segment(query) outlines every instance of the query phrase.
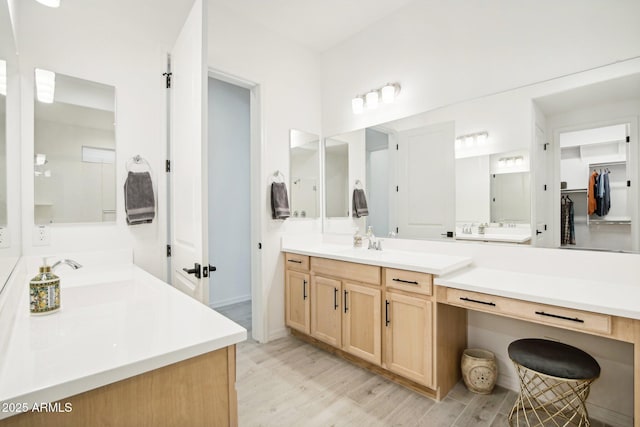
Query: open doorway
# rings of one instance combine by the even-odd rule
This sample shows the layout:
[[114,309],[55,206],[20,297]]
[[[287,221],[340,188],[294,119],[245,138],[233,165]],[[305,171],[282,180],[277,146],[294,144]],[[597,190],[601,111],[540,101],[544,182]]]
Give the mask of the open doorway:
[[255,308],[261,304],[252,297],[261,293],[254,291],[259,284],[259,254],[258,250],[259,234],[259,209],[256,209],[255,184],[260,172],[259,142],[256,137],[257,113],[257,87],[211,72],[208,79],[208,152],[207,156],[208,186],[208,250],[210,263],[216,267],[209,278],[209,306],[247,329],[249,336],[261,340],[261,328],[259,323],[254,332]]

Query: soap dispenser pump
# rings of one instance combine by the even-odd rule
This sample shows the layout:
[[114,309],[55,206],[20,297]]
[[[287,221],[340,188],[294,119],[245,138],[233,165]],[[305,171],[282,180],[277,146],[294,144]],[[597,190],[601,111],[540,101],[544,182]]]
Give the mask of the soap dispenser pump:
[[30,282],[30,311],[32,315],[48,314],[56,311],[60,309],[60,279],[51,270],[51,266],[47,265],[47,258],[43,258],[43,265],[39,268],[39,272]]

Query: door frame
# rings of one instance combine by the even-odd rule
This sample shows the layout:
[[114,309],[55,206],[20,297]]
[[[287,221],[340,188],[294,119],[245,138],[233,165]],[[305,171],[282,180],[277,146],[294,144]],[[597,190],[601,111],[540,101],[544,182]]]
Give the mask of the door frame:
[[[562,133],[591,129],[615,125],[629,125],[628,132],[630,137],[629,148],[629,155],[627,159],[627,175],[631,182],[632,187],[637,189],[630,192],[630,198],[628,202],[630,206],[632,246],[631,251],[637,251],[640,244],[640,226],[638,222],[639,213],[638,204],[639,193],[637,186],[640,181],[640,165],[634,160],[638,158],[638,120],[636,116],[614,115],[605,118],[605,114],[601,114],[602,119],[587,121],[581,121],[576,124],[569,124],[553,127],[552,131],[554,144],[553,149],[554,182],[556,183],[553,194],[554,236],[554,247],[560,248],[560,200],[561,192],[559,184],[561,175],[561,158],[560,135]],[[579,248],[584,250],[587,248]]]
[[[264,131],[262,123],[262,105],[261,86],[257,83],[208,66],[207,81],[212,78],[247,89],[250,93],[250,168],[251,172],[250,183],[251,236],[251,295],[252,317],[252,338],[259,342],[265,342],[267,329],[265,303],[262,290],[262,262],[261,251],[263,212],[261,201],[261,178],[263,174],[264,154]],[[207,234],[207,252],[209,242]],[[208,178],[208,164],[206,172]],[[202,220],[208,221],[208,217]]]

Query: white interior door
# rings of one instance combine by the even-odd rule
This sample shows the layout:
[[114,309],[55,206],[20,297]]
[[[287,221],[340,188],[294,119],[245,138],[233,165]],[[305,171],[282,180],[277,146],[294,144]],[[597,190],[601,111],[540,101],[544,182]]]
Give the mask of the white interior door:
[[206,159],[207,111],[206,81],[207,73],[205,64],[206,52],[206,27],[204,20],[206,16],[204,0],[196,0],[177,39],[171,54],[172,77],[170,111],[171,145],[171,242],[172,248],[171,273],[172,285],[183,292],[206,304],[209,298],[207,280],[202,277],[202,270],[189,274],[183,269],[194,269],[195,264],[202,264],[207,258],[207,223],[202,218],[207,218],[206,211],[206,174],[203,174],[203,159]]
[[415,129],[398,132],[398,157],[399,161],[398,180],[398,236],[402,238],[442,238],[448,232],[455,231],[455,163],[454,156],[455,126],[454,122],[447,122]]

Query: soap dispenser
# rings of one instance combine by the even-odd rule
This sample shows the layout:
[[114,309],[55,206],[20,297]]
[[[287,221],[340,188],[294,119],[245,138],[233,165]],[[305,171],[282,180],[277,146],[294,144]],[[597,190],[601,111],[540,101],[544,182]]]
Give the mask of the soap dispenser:
[[47,265],[47,259],[43,257],[43,264],[39,269],[39,273],[29,282],[30,290],[30,311],[32,315],[48,314],[56,311],[60,309],[60,279],[51,270],[51,266]]

